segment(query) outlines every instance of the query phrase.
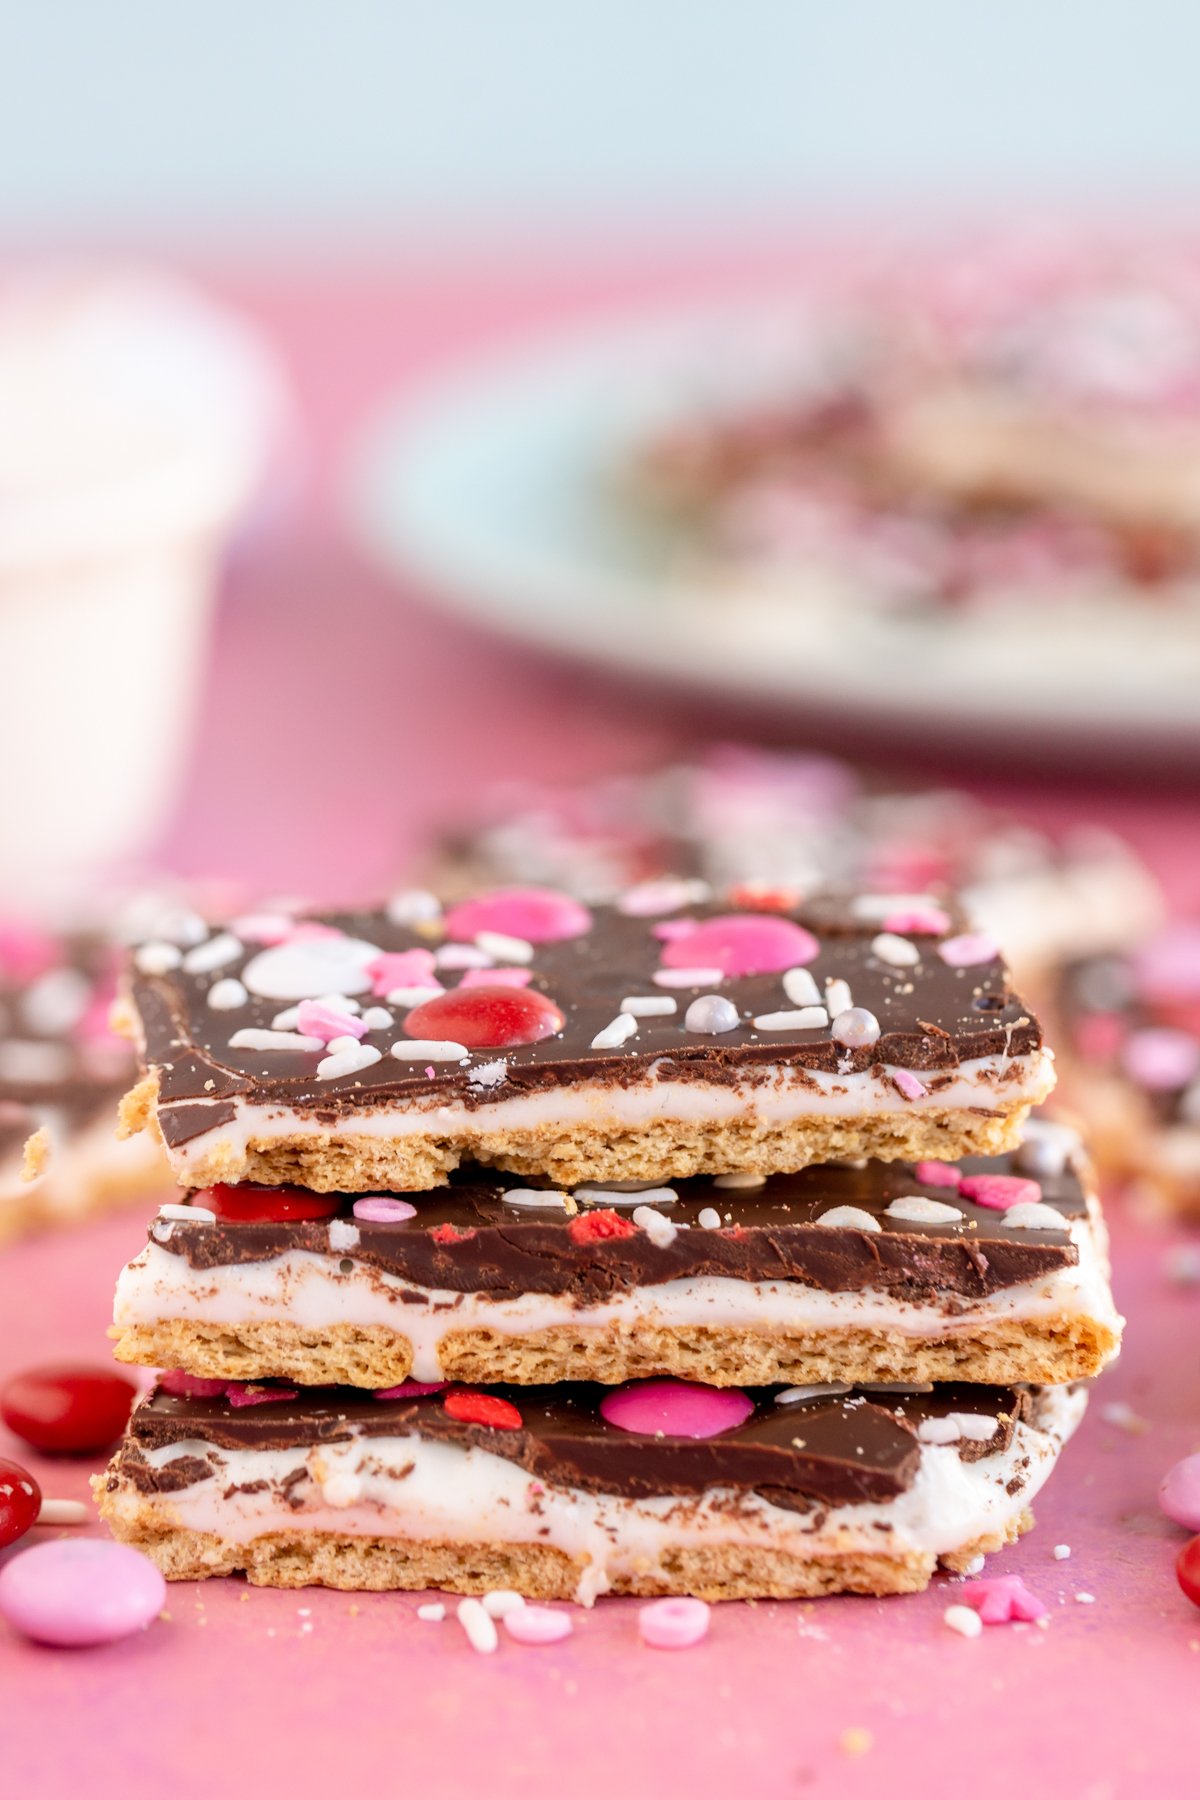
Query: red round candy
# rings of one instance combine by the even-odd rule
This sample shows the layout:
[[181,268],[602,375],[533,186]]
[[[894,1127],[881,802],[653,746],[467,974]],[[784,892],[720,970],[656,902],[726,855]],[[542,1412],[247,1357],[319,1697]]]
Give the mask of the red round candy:
[[468,1390],[454,1390],[446,1395],[442,1404],[447,1415],[461,1422],[477,1424],[497,1429],[512,1430],[521,1429],[523,1422],[520,1412],[513,1404],[497,1395]]
[[37,1520],[41,1504],[41,1491],[34,1477],[18,1464],[6,1459],[0,1459],[0,1549],[6,1548],[24,1535]]
[[232,1222],[279,1222],[330,1219],[341,1211],[341,1199],[287,1186],[272,1187],[246,1183],[238,1184],[221,1183],[196,1191],[193,1197],[196,1204],[209,1209],[220,1219]]
[[128,1421],[137,1390],[130,1380],[110,1370],[83,1365],[56,1365],[30,1370],[11,1379],[0,1396],[0,1416],[13,1433],[44,1454],[90,1453],[105,1449],[121,1436]]
[[1186,1596],[1192,1603],[1200,1607],[1200,1536],[1195,1536],[1189,1540],[1180,1552],[1176,1561],[1176,1573],[1179,1585]]
[[565,1021],[563,1014],[546,996],[534,990],[495,985],[452,989],[421,1003],[406,1015],[404,1029],[411,1038],[455,1042],[470,1048],[504,1048],[537,1043],[562,1031]]

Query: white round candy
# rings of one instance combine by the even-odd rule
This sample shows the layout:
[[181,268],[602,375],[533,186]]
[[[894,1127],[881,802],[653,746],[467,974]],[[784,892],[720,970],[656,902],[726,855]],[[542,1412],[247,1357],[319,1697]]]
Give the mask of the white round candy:
[[830,1033],[835,1040],[849,1048],[866,1047],[876,1042],[882,1033],[879,1022],[875,1015],[866,1008],[852,1007],[835,1017]]
[[251,992],[262,997],[283,1000],[317,999],[332,990],[351,996],[367,991],[372,983],[365,969],[381,955],[377,946],[361,940],[340,936],[308,939],[270,948],[253,957],[243,971],[243,980]]
[[699,1034],[722,1034],[736,1029],[739,1023],[739,1014],[733,1003],[723,996],[710,994],[701,996],[689,1004],[683,1020],[687,1031]]

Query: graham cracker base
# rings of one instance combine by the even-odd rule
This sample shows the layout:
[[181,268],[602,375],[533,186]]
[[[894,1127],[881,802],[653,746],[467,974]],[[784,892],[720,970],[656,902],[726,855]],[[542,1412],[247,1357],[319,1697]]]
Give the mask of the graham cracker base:
[[[580,1328],[568,1324],[517,1335],[482,1327],[446,1331],[439,1348],[442,1377],[465,1382],[534,1384],[581,1380],[617,1383],[638,1377],[672,1375],[720,1386],[826,1382],[941,1381],[1056,1384],[1094,1377],[1119,1349],[1119,1334],[1108,1321],[1062,1313],[1046,1319],[1004,1320],[938,1339],[863,1328],[762,1332],[739,1327],[656,1327],[641,1323]],[[333,1383],[372,1389],[388,1388],[410,1377],[413,1351],[409,1338],[384,1326],[335,1325],[323,1330],[303,1328],[287,1320],[226,1324],[170,1319],[112,1330],[117,1361],[186,1370],[194,1375],[234,1381],[282,1378],[310,1387]]]
[[[482,1594],[498,1588],[512,1589],[533,1600],[575,1600],[588,1563],[547,1545],[421,1541],[294,1530],[266,1534],[242,1544],[177,1526],[154,1503],[143,1501],[130,1509],[127,1491],[118,1506],[105,1488],[105,1475],[92,1481],[101,1513],[117,1538],[147,1553],[168,1580],[195,1580],[243,1572],[253,1585],[292,1589],[315,1585],[352,1591],[440,1589],[461,1594]],[[615,1578],[610,1593],[653,1597],[685,1594],[709,1601],[761,1598],[811,1598],[845,1592],[879,1596],[920,1591],[928,1585],[939,1559],[930,1553],[824,1555],[809,1558],[766,1549],[723,1544],[700,1548],[681,1545],[667,1551],[657,1566]],[[993,1534],[940,1557],[944,1566],[961,1570],[974,1556],[1000,1549],[1033,1525],[1027,1510],[1002,1534]]]

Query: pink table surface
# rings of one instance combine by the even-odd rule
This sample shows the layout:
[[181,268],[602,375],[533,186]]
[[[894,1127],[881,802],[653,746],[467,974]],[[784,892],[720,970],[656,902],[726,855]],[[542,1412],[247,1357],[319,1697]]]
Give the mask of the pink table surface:
[[[305,1795],[369,1787],[436,1795],[772,1796],[972,1793],[979,1800],[1025,1790],[1087,1800],[1192,1792],[1200,1616],[1179,1594],[1170,1570],[1179,1535],[1156,1512],[1154,1490],[1167,1465],[1200,1445],[1200,1292],[1170,1285],[1163,1261],[1172,1234],[1122,1223],[1117,1232],[1118,1295],[1131,1319],[1129,1347],[1040,1506],[1038,1532],[995,1565],[1021,1572],[1053,1608],[1050,1628],[996,1628],[967,1643],[939,1623],[952,1586],[910,1599],[721,1607],[704,1647],[672,1656],[639,1647],[632,1603],[601,1603],[564,1645],[475,1656],[455,1623],[421,1624],[413,1597],[262,1593],[234,1582],[173,1588],[168,1619],[134,1641],[88,1653],[31,1649],[0,1628],[0,1757],[6,1792],[120,1797],[160,1791],[183,1800],[225,1789]],[[238,569],[222,610],[194,762],[161,858],[173,868],[333,896],[386,881],[437,820],[489,775],[578,774],[645,763],[709,732],[746,726],[712,707],[630,693],[472,634],[366,570],[333,529],[335,470],[358,422],[386,389],[466,350],[591,309],[731,277],[719,259],[698,257],[665,266],[428,270],[400,267],[220,281],[275,334],[293,370],[311,432],[311,486],[286,538],[266,543]],[[0,1255],[0,1374],[64,1355],[103,1358],[112,1278],[141,1235],[129,1217],[21,1245]],[[1183,789],[1105,791],[983,764],[970,783],[1048,825],[1091,816],[1123,829],[1141,846],[1181,905],[1200,902],[1200,860],[1191,795]],[[49,1493],[83,1496],[91,1464],[34,1465]],[[739,265],[738,280],[797,266],[795,257],[765,254]],[[1114,1401],[1127,1401],[1147,1428],[1133,1435],[1100,1416]],[[302,759],[290,723],[320,704],[330,729],[305,733]],[[841,1740],[859,1728],[871,1747],[854,1758]],[[1069,1562],[1051,1559],[1055,1542],[1073,1545]]]

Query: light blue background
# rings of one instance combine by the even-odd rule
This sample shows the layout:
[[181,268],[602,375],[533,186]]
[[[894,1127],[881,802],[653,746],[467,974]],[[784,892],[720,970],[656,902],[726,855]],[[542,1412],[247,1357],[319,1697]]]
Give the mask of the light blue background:
[[1152,195],[1181,207],[1200,194],[1200,0],[424,0],[5,0],[0,16],[0,235],[8,241],[59,235],[308,239],[365,232],[391,238],[554,229],[574,235],[613,224],[676,225],[917,201],[962,209],[977,201],[1113,204]]

